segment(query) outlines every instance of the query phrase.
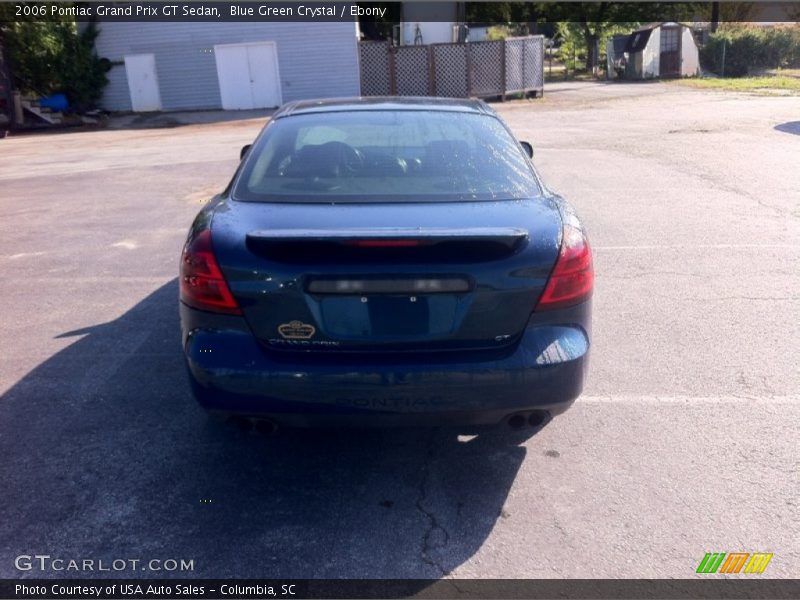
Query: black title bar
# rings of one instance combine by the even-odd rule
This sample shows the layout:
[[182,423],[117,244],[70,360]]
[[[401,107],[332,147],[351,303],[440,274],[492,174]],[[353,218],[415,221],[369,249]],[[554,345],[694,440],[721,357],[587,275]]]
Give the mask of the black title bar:
[[[333,22],[337,21],[398,22],[402,13],[400,2],[305,2],[301,0],[278,2],[253,0],[229,1],[149,1],[121,2],[96,0],[89,2],[0,2],[0,20],[31,20],[36,21],[71,18],[81,21],[174,22],[178,21],[221,22],[263,21],[270,22]],[[711,20],[711,3],[626,2],[624,11],[610,9],[612,2],[544,2],[530,3],[512,2],[505,3],[519,21],[541,23],[599,21],[639,22],[680,20],[690,13],[693,19]],[[796,19],[800,11],[800,1],[784,2],[722,2],[718,20],[777,21]],[[412,21],[451,21],[453,2],[429,2],[424,4],[414,4]],[[492,11],[471,11],[469,7],[480,3],[468,3],[465,17],[469,23],[471,14],[484,15],[478,19],[484,26]]]

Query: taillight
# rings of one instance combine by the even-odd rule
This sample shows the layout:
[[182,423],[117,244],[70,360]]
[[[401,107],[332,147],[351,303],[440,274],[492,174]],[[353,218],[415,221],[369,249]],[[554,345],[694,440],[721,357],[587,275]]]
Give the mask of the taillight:
[[225,280],[214,255],[211,240],[211,232],[208,228],[199,233],[184,247],[181,258],[180,275],[180,300],[193,308],[214,312],[230,314],[242,314],[240,309]]
[[594,276],[591,251],[588,242],[580,229],[570,225],[565,225],[563,233],[563,237],[558,259],[535,310],[551,310],[576,305],[590,298],[592,293]]

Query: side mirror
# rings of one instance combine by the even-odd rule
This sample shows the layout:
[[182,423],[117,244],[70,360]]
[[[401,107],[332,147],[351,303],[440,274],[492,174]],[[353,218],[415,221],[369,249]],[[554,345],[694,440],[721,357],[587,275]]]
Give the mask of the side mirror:
[[526,153],[529,158],[533,158],[534,150],[533,152],[533,147],[531,143],[526,141],[519,141],[520,144]]
[[240,160],[242,160],[250,149],[252,145],[253,144],[247,144],[241,148],[240,155]]

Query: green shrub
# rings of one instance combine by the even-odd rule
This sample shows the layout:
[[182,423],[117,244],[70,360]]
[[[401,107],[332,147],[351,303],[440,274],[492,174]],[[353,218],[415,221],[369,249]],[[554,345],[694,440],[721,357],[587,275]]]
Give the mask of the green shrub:
[[701,51],[701,62],[704,69],[721,75],[737,77],[747,75],[750,69],[767,68],[793,68],[800,67],[800,27],[758,27],[728,26],[709,36],[708,42]]
[[106,74],[110,69],[109,61],[98,56],[94,48],[94,43],[99,31],[92,22],[80,33],[65,37],[63,60],[61,68],[61,89],[68,97],[72,106],[79,110],[87,110],[96,107],[102,96],[102,92],[108,81]]
[[487,32],[486,39],[490,41],[494,41],[503,40],[513,35],[509,27],[504,25],[498,25],[487,28]]
[[106,74],[109,69],[108,61],[97,56],[94,47],[94,42],[99,32],[93,22],[79,33],[73,21],[25,21],[7,23],[4,34],[16,87],[25,93],[40,96],[61,92],[67,96],[72,109],[80,111],[94,108],[100,99],[107,81]]
[[578,67],[584,61],[586,53],[586,45],[580,28],[578,23],[566,22],[560,22],[557,26],[556,31],[558,36],[561,40],[558,55],[559,60],[564,63],[567,72],[574,72]]

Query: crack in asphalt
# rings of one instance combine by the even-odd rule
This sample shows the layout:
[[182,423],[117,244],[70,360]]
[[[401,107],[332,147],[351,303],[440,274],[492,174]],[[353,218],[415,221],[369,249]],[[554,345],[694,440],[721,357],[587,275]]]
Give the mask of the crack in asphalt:
[[[552,517],[552,522],[555,529],[559,532],[563,539],[564,545],[574,552],[577,552],[578,550],[572,540],[572,538],[563,526],[555,514]],[[550,566],[557,575],[562,577],[565,576],[565,571],[558,565],[554,564],[550,564]]]
[[[424,504],[428,497],[429,466],[434,454],[434,441],[437,430],[433,429],[429,434],[425,457],[422,469],[422,474],[419,485],[419,496],[416,502],[416,509],[423,514],[428,521],[429,525],[424,534],[421,541],[421,559],[427,564],[435,568],[440,572],[442,577],[448,575],[449,571],[438,561],[432,557],[430,553],[434,548],[446,546],[450,538],[449,532],[440,524],[434,512],[425,508]],[[442,542],[434,545],[432,538],[437,530],[443,534],[444,538]]]
[[[763,208],[773,212],[773,216],[781,217],[790,216],[792,209],[774,205],[766,202],[755,187],[748,188],[738,187],[726,180],[722,179],[713,172],[698,170],[696,169],[692,171],[693,176],[711,184],[716,190],[722,190],[748,200],[753,201]],[[691,166],[697,166],[696,161],[690,165],[686,164],[685,159],[679,158],[673,159],[663,154],[663,149],[659,148],[653,153],[643,149],[639,146],[635,146],[636,152],[632,151],[630,145],[613,144],[610,148],[608,142],[601,140],[600,144],[587,144],[588,148],[607,152],[611,149],[627,156],[637,158],[647,155],[660,158],[665,164],[676,168],[681,172],[686,173]]]

